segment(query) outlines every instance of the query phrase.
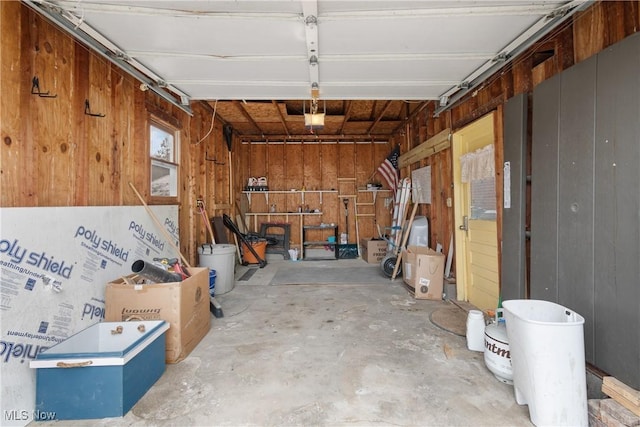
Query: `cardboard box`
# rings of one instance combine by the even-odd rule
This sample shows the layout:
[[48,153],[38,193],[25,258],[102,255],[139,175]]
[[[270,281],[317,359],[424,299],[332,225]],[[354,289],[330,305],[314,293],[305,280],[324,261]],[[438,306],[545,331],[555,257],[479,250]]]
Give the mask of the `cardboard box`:
[[402,251],[403,273],[403,280],[409,287],[413,288],[416,299],[421,299],[442,300],[443,294],[443,285],[445,256],[427,247],[417,246],[409,246]]
[[209,268],[190,268],[189,272],[192,276],[182,282],[160,283],[144,285],[127,285],[122,278],[107,284],[105,292],[105,321],[125,321],[133,319],[154,320],[163,320],[169,323],[170,327],[166,334],[166,363],[176,363],[187,357],[210,329],[209,290]]
[[380,263],[383,258],[387,255],[387,249],[388,243],[384,240],[374,240],[360,239],[360,246],[362,259],[369,263]]
[[170,326],[166,321],[99,322],[58,344],[38,354],[29,366],[36,369],[36,414],[50,414],[57,420],[91,419],[124,416],[165,372],[165,334]]

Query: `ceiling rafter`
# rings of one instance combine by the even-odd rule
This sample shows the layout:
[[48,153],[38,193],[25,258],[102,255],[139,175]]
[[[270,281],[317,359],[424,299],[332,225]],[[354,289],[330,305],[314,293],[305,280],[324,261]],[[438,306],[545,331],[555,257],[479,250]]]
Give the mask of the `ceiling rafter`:
[[362,135],[325,135],[308,134],[304,135],[270,135],[266,136],[254,135],[243,135],[239,137],[242,142],[276,142],[280,141],[285,142],[315,142],[330,141],[337,142],[341,141],[350,142],[387,142],[390,137],[386,134]]
[[246,110],[242,104],[241,101],[234,100],[233,103],[238,109],[241,113],[258,131],[261,135],[265,135],[262,129],[253,118]]
[[278,102],[274,100],[271,101],[277,112],[279,118],[281,122],[287,136],[291,136],[288,128],[284,117],[281,110],[280,110]]
[[378,115],[377,117],[368,129],[366,133],[369,135],[374,128],[381,120],[384,115],[390,106],[392,102],[391,100],[387,100],[381,111]]
[[424,108],[426,108],[429,103],[434,101],[424,101],[415,109],[402,121],[400,125],[395,128],[391,133],[391,135],[394,135],[401,131],[404,126],[409,122],[415,118]]
[[353,101],[345,101],[345,105],[344,112],[343,116],[344,116],[343,122],[338,132],[338,134],[343,135],[345,127],[350,118],[351,110],[353,105]]

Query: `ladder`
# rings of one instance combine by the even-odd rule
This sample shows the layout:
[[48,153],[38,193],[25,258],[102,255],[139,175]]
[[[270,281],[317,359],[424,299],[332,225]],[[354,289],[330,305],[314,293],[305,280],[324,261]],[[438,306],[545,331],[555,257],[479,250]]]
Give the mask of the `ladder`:
[[[340,201],[347,200],[353,200],[354,210],[356,241],[356,245],[358,257],[362,256],[359,243],[359,229],[357,204],[357,199],[356,178],[337,178],[338,182],[338,197]],[[349,239],[348,209],[347,211],[346,220],[346,231]]]
[[392,253],[400,249],[400,245],[402,234],[404,220],[406,216],[406,212],[411,195],[411,182],[410,178],[404,178],[401,183],[396,193],[391,231],[388,241],[388,252]]

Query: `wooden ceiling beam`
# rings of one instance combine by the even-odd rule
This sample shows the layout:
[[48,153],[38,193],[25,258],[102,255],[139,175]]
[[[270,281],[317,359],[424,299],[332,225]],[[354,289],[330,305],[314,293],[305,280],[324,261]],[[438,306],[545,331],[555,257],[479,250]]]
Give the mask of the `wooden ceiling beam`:
[[238,138],[243,142],[287,142],[291,143],[300,142],[316,142],[331,141],[335,142],[339,141],[368,142],[389,142],[390,136],[386,134],[368,135],[320,135],[310,134],[308,135],[269,135],[265,136],[255,135],[242,135]]
[[233,103],[243,115],[260,133],[261,135],[265,134],[261,128],[243,106],[241,102],[237,100],[232,100]]
[[288,127],[287,127],[285,119],[281,111],[277,102],[278,101],[273,100],[271,101],[274,107],[275,107],[285,132],[290,137],[290,133]]
[[340,128],[338,133],[339,135],[343,135],[346,124],[349,120],[352,106],[353,105],[353,101],[344,101],[346,102],[346,106],[344,112],[344,117],[343,122]]
[[402,121],[400,125],[395,128],[391,133],[390,136],[392,136],[396,134],[403,129],[406,124],[412,120],[418,114],[425,108],[426,108],[429,103],[435,101],[428,100],[420,104],[417,108],[412,111],[406,119]]
[[393,101],[389,100],[388,100],[377,117],[368,129],[366,133],[369,134],[380,121],[390,106]]

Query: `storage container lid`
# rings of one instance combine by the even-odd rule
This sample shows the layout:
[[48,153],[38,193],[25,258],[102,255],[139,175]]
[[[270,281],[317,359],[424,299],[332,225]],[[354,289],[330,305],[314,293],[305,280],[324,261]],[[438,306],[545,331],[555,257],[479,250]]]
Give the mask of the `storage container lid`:
[[204,244],[199,246],[197,250],[199,255],[205,255],[226,254],[235,252],[235,246],[230,244]]
[[170,326],[168,322],[161,320],[152,320],[154,321],[104,322],[97,323],[87,328],[46,350],[38,354],[30,364],[30,368],[41,368],[87,366],[101,366],[122,365],[132,358],[153,341],[163,334]]

